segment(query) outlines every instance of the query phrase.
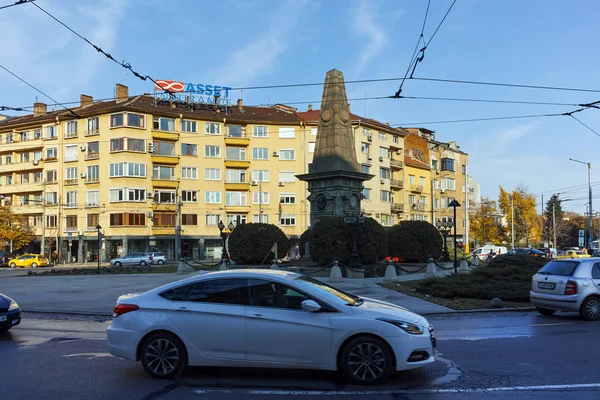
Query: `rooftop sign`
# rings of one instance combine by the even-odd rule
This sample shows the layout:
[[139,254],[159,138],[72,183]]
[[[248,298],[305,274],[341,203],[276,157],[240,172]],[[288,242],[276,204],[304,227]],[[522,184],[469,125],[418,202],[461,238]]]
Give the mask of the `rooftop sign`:
[[[155,89],[154,96],[159,99],[170,100],[175,96],[179,100],[183,102],[206,104],[214,104],[230,106],[232,101],[228,98],[231,87],[217,85],[188,83],[180,81],[157,79],[154,89]],[[168,90],[171,94],[164,92]]]

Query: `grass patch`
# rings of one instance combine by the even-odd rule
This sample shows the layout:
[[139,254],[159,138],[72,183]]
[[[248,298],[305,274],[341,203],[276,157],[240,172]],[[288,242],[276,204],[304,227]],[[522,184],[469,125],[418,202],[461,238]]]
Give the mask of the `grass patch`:
[[503,300],[505,307],[521,307],[532,306],[529,302],[529,293],[531,286],[531,277],[549,260],[526,256],[508,256],[493,259],[488,265],[474,270],[468,274],[458,274],[440,278],[431,278],[420,281],[382,284],[386,288],[442,305],[456,310],[490,308],[490,300],[497,297]]
[[[138,274],[173,273],[177,271],[177,265],[162,265],[164,266],[150,267],[100,267],[100,275]],[[23,276],[61,276],[84,275],[98,275],[98,268],[75,268],[69,269],[61,268],[59,269],[51,269],[40,271],[28,271],[27,275]]]

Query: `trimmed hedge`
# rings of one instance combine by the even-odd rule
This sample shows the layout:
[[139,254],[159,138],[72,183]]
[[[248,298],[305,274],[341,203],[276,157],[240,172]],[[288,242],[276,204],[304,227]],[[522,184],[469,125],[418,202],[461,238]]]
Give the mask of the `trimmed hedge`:
[[[229,246],[229,252],[232,259],[241,264],[257,264],[262,262],[276,241],[278,245],[278,258],[283,258],[288,251],[289,241],[287,237],[281,229],[275,225],[260,223],[248,223],[238,225],[231,233],[228,240]],[[271,258],[267,258],[267,262],[271,262]]]
[[407,262],[412,262],[419,263],[426,262],[430,257],[434,259],[439,259],[442,254],[443,244],[443,239],[438,229],[430,223],[423,221],[403,221],[388,229],[388,251],[390,256],[399,257],[403,258]]

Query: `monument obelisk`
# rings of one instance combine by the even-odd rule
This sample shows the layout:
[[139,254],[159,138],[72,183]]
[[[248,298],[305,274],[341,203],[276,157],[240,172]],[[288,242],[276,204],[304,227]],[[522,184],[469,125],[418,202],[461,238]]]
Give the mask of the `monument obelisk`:
[[315,149],[312,163],[308,167],[308,173],[296,176],[300,179],[307,182],[310,194],[307,199],[310,203],[310,220],[311,226],[317,222],[320,217],[343,216],[360,216],[363,182],[370,179],[375,175],[361,173],[361,167],[357,160],[354,136],[343,76],[342,72],[334,69],[327,72],[324,85]]

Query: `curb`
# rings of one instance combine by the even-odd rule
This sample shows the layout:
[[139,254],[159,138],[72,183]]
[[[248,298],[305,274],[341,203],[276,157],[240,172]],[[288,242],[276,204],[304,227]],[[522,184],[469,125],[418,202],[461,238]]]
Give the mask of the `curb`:
[[21,309],[21,312],[27,313],[50,314],[76,315],[85,316],[99,316],[103,317],[108,316],[112,317],[112,313],[102,312],[80,311],[63,311],[59,310],[55,311],[46,310],[28,309]]
[[534,311],[537,309],[534,307],[519,307],[515,308],[495,308],[481,309],[459,310],[454,310],[442,312],[424,312],[418,313],[421,315],[436,315],[459,314],[472,314],[476,313],[509,312],[525,312]]

